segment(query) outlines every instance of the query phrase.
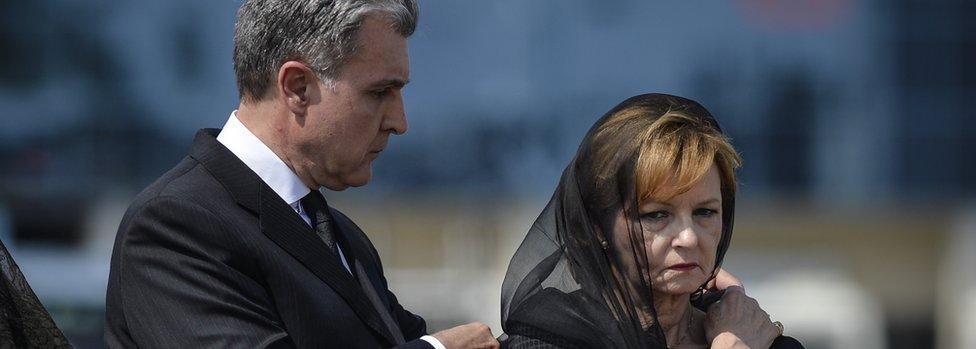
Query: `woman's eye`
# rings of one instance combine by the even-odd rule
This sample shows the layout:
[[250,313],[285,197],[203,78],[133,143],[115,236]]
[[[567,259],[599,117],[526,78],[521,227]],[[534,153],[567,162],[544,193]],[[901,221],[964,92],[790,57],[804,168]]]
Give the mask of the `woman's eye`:
[[670,214],[666,211],[653,211],[655,212],[650,212],[643,215],[643,217],[647,218],[651,220],[660,220],[666,218]]
[[711,209],[697,209],[694,211],[694,215],[704,217],[710,217],[717,214],[719,212],[718,211]]

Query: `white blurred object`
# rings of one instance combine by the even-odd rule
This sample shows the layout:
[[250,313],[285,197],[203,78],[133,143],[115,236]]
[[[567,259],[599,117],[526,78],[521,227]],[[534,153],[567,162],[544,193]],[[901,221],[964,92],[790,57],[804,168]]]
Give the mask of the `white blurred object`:
[[970,206],[969,210],[963,210],[951,231],[946,237],[946,244],[939,276],[936,318],[937,348],[976,348],[976,298],[972,297],[976,290],[976,274],[972,270],[976,265],[976,206]]
[[848,348],[877,349],[885,348],[884,316],[881,304],[857,283],[838,272],[826,270],[793,270],[783,269],[782,272],[760,281],[752,283],[748,280],[744,282],[748,294],[759,301],[762,308],[768,312],[772,320],[782,322],[785,327],[785,335],[793,337],[808,347],[829,348]]

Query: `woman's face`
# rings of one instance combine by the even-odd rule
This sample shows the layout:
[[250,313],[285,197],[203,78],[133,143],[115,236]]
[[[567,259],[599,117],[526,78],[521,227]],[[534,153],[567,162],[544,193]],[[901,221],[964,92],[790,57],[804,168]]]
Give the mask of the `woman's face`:
[[[673,295],[690,294],[706,281],[715,263],[717,248],[722,233],[722,198],[719,172],[716,165],[712,165],[701,181],[688,191],[663,202],[650,200],[641,204],[639,208],[640,222],[644,236],[644,247],[649,263],[646,267],[650,278],[653,292]],[[628,252],[631,246],[626,221],[618,220],[613,240],[617,248],[626,248]],[[625,266],[630,277],[636,277],[639,271],[631,264]]]

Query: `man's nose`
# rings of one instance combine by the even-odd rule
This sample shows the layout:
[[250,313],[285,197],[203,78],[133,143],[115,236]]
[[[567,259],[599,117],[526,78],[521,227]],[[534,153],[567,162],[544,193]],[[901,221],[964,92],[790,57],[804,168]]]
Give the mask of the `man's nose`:
[[383,129],[398,135],[404,134],[408,128],[404,107],[403,100],[401,92],[397,90],[394,93],[394,100],[390,102],[389,108],[386,112]]

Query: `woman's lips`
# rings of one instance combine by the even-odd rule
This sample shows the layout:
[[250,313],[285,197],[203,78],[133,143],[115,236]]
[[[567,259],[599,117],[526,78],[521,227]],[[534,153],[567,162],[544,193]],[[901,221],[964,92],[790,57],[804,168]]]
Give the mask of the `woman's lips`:
[[668,268],[668,269],[678,271],[689,271],[694,269],[698,267],[698,263],[682,263],[680,264],[676,264],[669,267]]

